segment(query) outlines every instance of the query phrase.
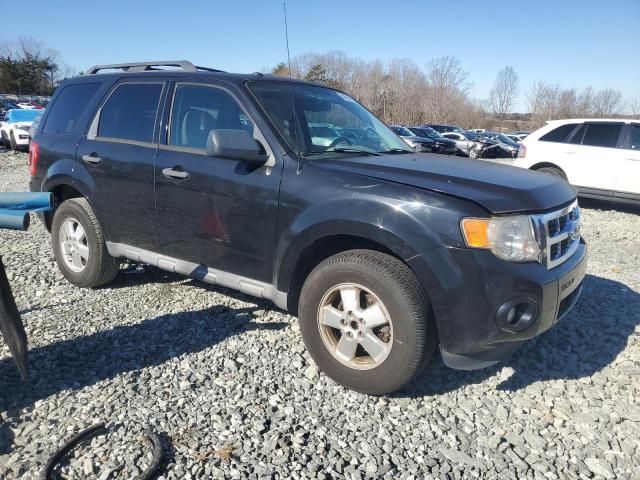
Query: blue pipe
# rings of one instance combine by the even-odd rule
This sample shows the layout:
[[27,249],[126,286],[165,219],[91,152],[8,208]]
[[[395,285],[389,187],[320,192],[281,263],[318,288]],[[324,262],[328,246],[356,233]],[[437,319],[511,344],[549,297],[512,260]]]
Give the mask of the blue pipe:
[[7,193],[0,193],[0,209],[37,211],[45,211],[50,210],[53,206],[53,197],[51,193],[43,193],[37,192],[33,193],[13,192]]
[[20,210],[12,210],[0,208],[0,228],[6,229],[19,230],[27,230],[29,226],[30,222],[30,217],[28,211]]

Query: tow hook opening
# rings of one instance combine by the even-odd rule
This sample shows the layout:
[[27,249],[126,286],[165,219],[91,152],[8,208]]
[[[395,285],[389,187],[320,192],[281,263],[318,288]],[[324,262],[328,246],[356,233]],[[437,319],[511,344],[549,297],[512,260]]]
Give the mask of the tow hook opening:
[[538,314],[538,303],[532,298],[525,297],[512,299],[504,303],[498,310],[496,314],[496,323],[501,329],[512,333],[522,331],[532,325],[536,321]]

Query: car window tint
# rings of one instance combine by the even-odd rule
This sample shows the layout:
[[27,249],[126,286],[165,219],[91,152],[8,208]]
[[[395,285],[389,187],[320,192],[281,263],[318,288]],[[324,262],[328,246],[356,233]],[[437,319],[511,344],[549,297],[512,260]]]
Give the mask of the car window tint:
[[74,131],[78,123],[79,119],[85,111],[91,100],[99,88],[101,83],[81,83],[64,86],[53,104],[49,107],[50,109],[43,127],[43,132],[53,134],[68,134]]
[[621,124],[591,124],[587,126],[582,143],[584,145],[605,147],[609,147],[611,148],[616,146],[622,126]]
[[103,137],[144,142],[152,142],[157,111],[163,84],[132,83],[119,85],[102,108],[98,128],[98,136]]
[[169,141],[170,145],[206,150],[207,139],[211,131],[217,129],[243,129],[253,136],[254,125],[232,96],[222,89],[203,86],[179,85],[176,90],[172,112],[170,136]]
[[629,135],[629,148],[635,150],[640,150],[640,125],[631,125]]
[[581,144],[584,136],[584,134],[587,128],[587,125],[583,125],[569,138],[568,143],[575,144]]
[[565,142],[569,135],[578,124],[576,123],[570,123],[558,127],[552,130],[541,137],[539,141],[560,142]]

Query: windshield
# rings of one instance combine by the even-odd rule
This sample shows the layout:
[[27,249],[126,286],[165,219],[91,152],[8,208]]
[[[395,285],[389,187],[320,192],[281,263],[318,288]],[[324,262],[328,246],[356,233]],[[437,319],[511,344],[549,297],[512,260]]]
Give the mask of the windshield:
[[509,144],[515,143],[514,140],[504,135],[500,134],[501,135],[497,135],[497,137],[501,142]]
[[438,138],[441,136],[440,135],[437,131],[430,127],[423,127],[419,129],[421,130],[419,131],[423,132],[423,137],[434,138]]
[[252,82],[249,86],[273,123],[292,148],[301,156],[317,158],[334,158],[340,156],[352,156],[358,154],[374,154],[386,152],[412,153],[408,146],[379,120],[362,106],[346,94],[324,87],[277,82]]
[[9,123],[26,122],[32,122],[41,111],[42,110],[29,109],[19,110],[10,110],[7,115],[7,120]]
[[474,133],[470,132],[463,132],[462,135],[464,135],[468,140],[472,140],[473,141],[478,139],[478,135]]
[[392,130],[397,134],[401,136],[414,136],[414,134],[412,131],[405,127],[397,126],[399,127],[392,127]]

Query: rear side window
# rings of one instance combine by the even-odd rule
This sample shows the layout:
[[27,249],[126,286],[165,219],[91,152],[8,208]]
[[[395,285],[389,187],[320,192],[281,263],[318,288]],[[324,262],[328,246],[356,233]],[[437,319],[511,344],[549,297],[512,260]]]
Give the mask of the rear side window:
[[608,147],[612,148],[616,147],[622,126],[621,124],[589,124],[583,138],[582,144],[591,146]]
[[46,134],[70,134],[76,129],[79,119],[85,111],[91,100],[101,85],[100,83],[81,83],[64,86],[60,93],[51,107],[42,130]]
[[125,140],[144,142],[153,142],[153,134],[159,102],[163,86],[162,84],[132,83],[119,85],[102,108],[99,121],[97,136]]
[[541,137],[539,141],[558,142],[563,143],[578,124],[576,123],[571,123],[560,126],[552,130]]
[[640,125],[633,125],[633,123],[630,127],[629,136],[629,144],[628,148],[635,150],[640,150]]

